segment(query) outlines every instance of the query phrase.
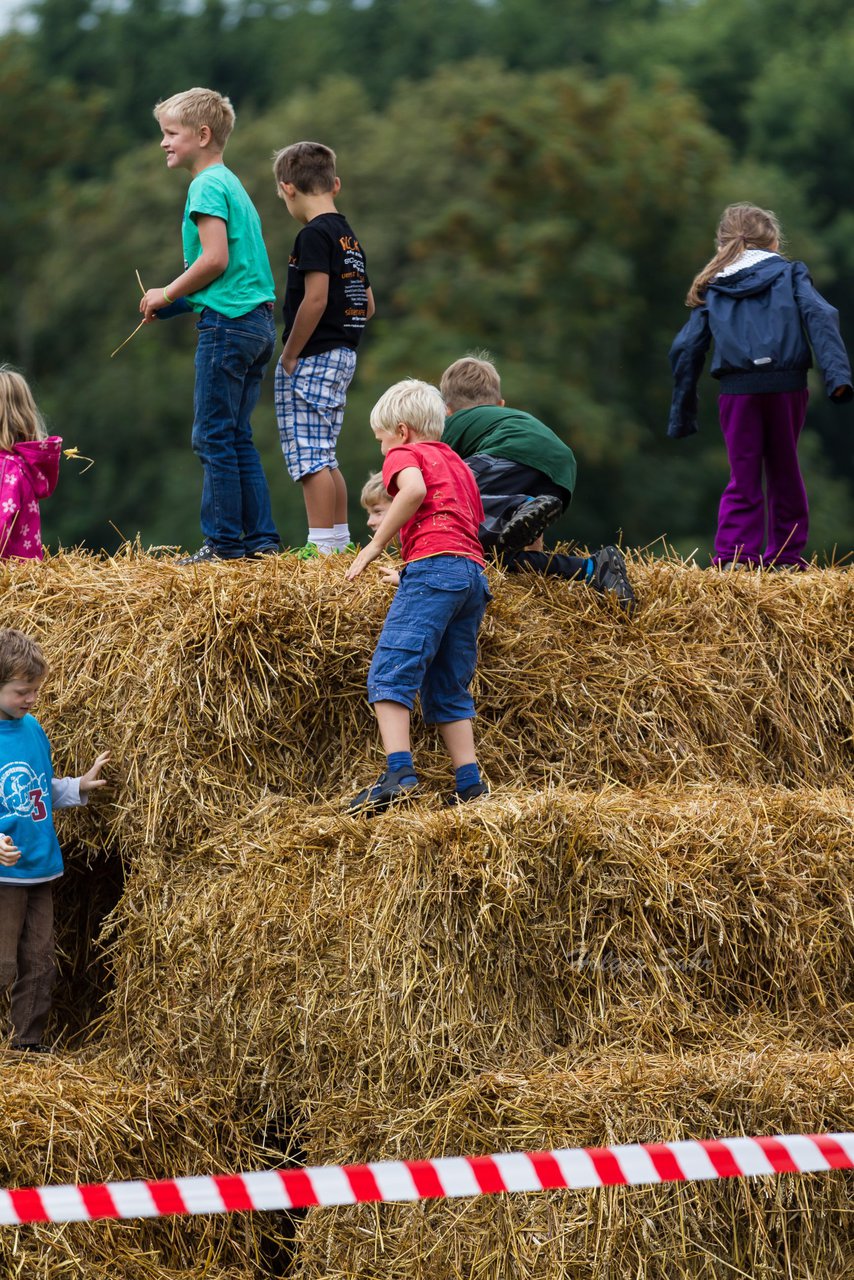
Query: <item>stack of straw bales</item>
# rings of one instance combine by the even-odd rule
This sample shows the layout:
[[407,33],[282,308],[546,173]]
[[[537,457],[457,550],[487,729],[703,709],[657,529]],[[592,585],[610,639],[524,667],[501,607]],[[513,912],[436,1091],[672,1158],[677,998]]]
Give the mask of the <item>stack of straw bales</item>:
[[[852,850],[854,846],[854,575],[842,569],[791,575],[709,574],[667,559],[631,565],[641,604],[633,618],[577,586],[495,573],[477,680],[479,749],[493,795],[472,807],[446,809],[447,767],[431,731],[415,735],[426,788],[410,807],[370,821],[345,817],[338,800],[373,778],[379,760],[363,680],[391,590],[368,577],[345,584],[341,562],[262,561],[183,570],[132,551],[110,562],[76,554],[0,569],[4,622],[37,634],[55,666],[41,712],[60,772],[79,772],[101,748],[113,751],[115,785],[108,801],[61,817],[70,871],[61,904],[64,983],[56,1023],[68,1052],[61,1063],[18,1064],[19,1099],[0,1102],[3,1183],[200,1172],[301,1158],[312,1163],[849,1127],[854,1113]],[[290,1273],[302,1280],[609,1277],[834,1276],[844,1275],[846,1174],[755,1183],[494,1199],[458,1204],[315,1211],[301,1219]],[[291,1226],[274,1215],[215,1223],[40,1229],[0,1243],[11,1274],[106,1277],[111,1251],[125,1259],[112,1275],[230,1280],[282,1271]],[[24,1096],[42,1099],[23,1125]]]

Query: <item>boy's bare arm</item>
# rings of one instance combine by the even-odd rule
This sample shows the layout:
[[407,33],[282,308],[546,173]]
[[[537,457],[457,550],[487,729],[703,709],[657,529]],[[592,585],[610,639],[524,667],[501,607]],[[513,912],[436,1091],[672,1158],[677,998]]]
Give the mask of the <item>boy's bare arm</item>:
[[280,363],[287,373],[292,373],[303,349],[315,330],[327,306],[329,287],[329,276],[323,272],[306,272],[304,279],[304,296],[294,319],[294,323],[280,358]]
[[366,291],[367,306],[366,309],[366,320],[370,320],[374,315],[376,310],[375,301],[372,288],[368,287]]
[[157,311],[180,298],[199,291],[223,274],[229,264],[229,255],[226,223],[223,219],[209,215],[198,215],[197,226],[202,247],[201,255],[179,276],[166,286],[149,289],[141,299],[139,309],[146,323],[153,322]]
[[426,487],[422,473],[418,467],[406,467],[394,476],[398,491],[369,544],[358,553],[345,575],[346,580],[352,580],[362,572],[366,566],[378,557],[407,520],[415,514],[426,496]]

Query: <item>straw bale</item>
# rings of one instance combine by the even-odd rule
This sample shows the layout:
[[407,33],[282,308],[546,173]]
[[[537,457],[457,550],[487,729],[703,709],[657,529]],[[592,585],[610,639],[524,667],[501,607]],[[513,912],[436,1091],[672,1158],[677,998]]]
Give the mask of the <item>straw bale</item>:
[[394,1110],[504,1061],[531,1063],[566,1046],[580,1052],[615,1047],[677,1052],[716,1041],[722,1027],[814,1048],[845,1044],[854,1024],[851,988],[854,954],[852,910],[854,807],[845,791],[707,788],[610,788],[598,793],[556,788],[540,793],[508,789],[463,810],[433,811],[427,804],[360,822],[270,799],[208,843],[178,856],[138,857],[113,920],[116,985],[107,1020],[109,1042],[137,1071],[166,1058],[267,1100],[272,1112],[306,1115],[327,1098],[346,1111],[365,1096]]
[[[247,1140],[227,1096],[209,1082],[180,1078],[133,1081],[122,1075],[106,1057],[57,1059],[15,1055],[0,1049],[3,1088],[0,1094],[0,1187],[15,1187],[219,1172],[270,1162],[272,1154]],[[0,1227],[0,1274],[22,1280],[63,1280],[74,1277],[96,1280],[184,1280],[203,1274],[211,1280],[250,1280],[262,1253],[268,1215],[143,1222]]]
[[[0,1174],[6,1183],[201,1172],[270,1164],[299,1153],[316,1161],[850,1125],[854,842],[854,574],[842,568],[791,575],[705,573],[671,558],[630,557],[640,607],[631,618],[594,593],[560,582],[489,571],[495,597],[484,624],[477,684],[479,753],[493,796],[458,812],[442,808],[449,767],[432,731],[414,732],[425,792],[406,809],[369,822],[344,816],[338,800],[375,777],[378,747],[364,677],[392,591],[369,573],[348,585],[343,558],[303,563],[287,556],[186,570],[128,547],[113,559],[65,552],[38,564],[0,563],[2,618],[42,640],[54,672],[40,710],[60,773],[79,773],[102,748],[113,751],[111,792],[83,810],[57,815],[70,873],[57,892],[62,981],[56,1019],[64,1049],[95,1039],[103,1050],[93,1060],[2,1062],[7,1095],[0,1100]],[[761,1183],[309,1214],[295,1272],[302,1280],[584,1278],[843,1276],[844,1177]],[[242,1280],[270,1272],[269,1252],[288,1248],[285,1223],[250,1219],[34,1228],[0,1238],[0,1261],[12,1277],[161,1280]]]
[[[368,573],[351,585],[343,580],[345,558],[306,562],[287,557],[183,569],[130,549],[111,560],[72,552],[35,564],[5,561],[0,572],[3,619],[42,638],[56,673],[42,712],[62,772],[82,767],[101,746],[113,749],[117,787],[111,804],[73,819],[81,840],[95,851],[184,846],[218,828],[222,817],[273,792],[299,797],[335,795],[371,778],[377,738],[364,693],[366,668],[392,592]],[[480,756],[491,783],[600,785],[610,779],[631,786],[695,783],[713,777],[745,784],[845,785],[854,759],[854,703],[852,699],[854,574],[841,568],[791,575],[705,573],[677,561],[635,556],[630,565],[641,604],[632,619],[593,592],[563,582],[490,570],[496,598],[484,624],[477,686]],[[429,782],[447,779],[447,765],[431,734],[419,733],[417,745]]]
[[[850,1274],[851,1174],[832,1173],[748,1181],[521,1195],[402,1206],[359,1207],[313,1211],[300,1223],[297,1280],[356,1280],[369,1275],[396,1280],[610,1280],[630,1276],[635,1280],[718,1280],[726,1276],[778,1280],[781,1276],[833,1280]],[[734,1053],[724,1044],[714,1052],[666,1059],[648,1055],[555,1058],[524,1074],[498,1070],[459,1084],[445,1094],[381,1119],[326,1111],[329,1131],[318,1136],[317,1153],[333,1150],[343,1158],[434,1156],[724,1135],[838,1130],[849,1124],[854,1083],[854,1055],[850,1050],[824,1054],[792,1053],[786,1050]]]

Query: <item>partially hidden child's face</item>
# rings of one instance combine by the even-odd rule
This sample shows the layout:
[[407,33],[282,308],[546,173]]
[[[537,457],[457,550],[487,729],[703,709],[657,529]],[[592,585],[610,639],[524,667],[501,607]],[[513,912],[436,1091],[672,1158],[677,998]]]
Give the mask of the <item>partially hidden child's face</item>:
[[162,134],[161,148],[166,153],[167,167],[171,169],[184,168],[192,169],[205,148],[203,137],[207,129],[202,132],[167,117],[162,117],[160,123]]
[[368,527],[373,533],[377,530],[389,508],[391,504],[390,500],[381,500],[365,504],[368,517],[367,522]]
[[382,429],[374,429],[374,434],[384,457],[395,447],[400,447],[408,442],[409,431],[403,424],[399,424],[397,428],[394,432],[388,432]]
[[43,680],[43,676],[33,679],[17,678],[10,681],[0,687],[0,720],[19,720],[31,711],[37,699]]

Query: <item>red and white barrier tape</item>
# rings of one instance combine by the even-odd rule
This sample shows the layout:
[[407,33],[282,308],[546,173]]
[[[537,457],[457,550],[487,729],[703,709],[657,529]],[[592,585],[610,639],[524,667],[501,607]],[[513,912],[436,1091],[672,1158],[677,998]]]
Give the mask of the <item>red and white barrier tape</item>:
[[143,1218],[182,1214],[212,1214],[250,1210],[276,1210],[373,1202],[408,1202],[433,1198],[468,1197],[505,1192],[527,1193],[556,1188],[580,1189],[616,1185],[641,1185],[854,1168],[854,1133],[722,1139],[501,1154],[470,1158],[454,1157],[197,1177],[48,1187],[0,1191],[0,1224]]

